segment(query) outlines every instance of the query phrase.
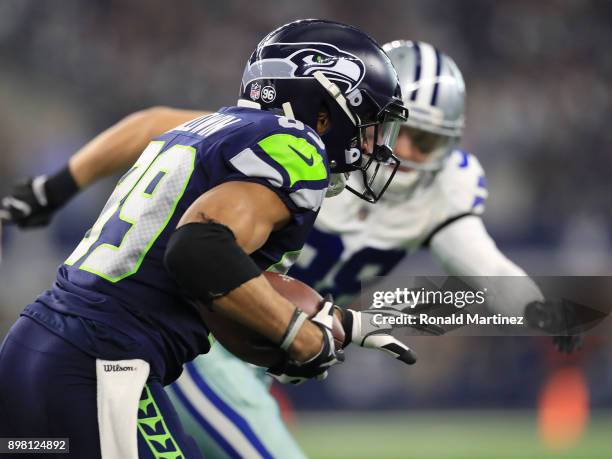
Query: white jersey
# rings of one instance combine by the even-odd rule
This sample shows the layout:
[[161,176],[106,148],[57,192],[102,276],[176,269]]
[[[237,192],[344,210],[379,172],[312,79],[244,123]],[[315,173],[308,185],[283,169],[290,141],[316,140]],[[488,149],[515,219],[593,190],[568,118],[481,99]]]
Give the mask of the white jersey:
[[454,150],[446,161],[442,169],[434,174],[423,174],[420,180],[409,193],[402,194],[390,189],[377,204],[370,204],[346,191],[335,197],[325,200],[308,241],[290,274],[313,286],[320,291],[332,293],[336,299],[353,295],[360,290],[361,283],[374,277],[385,275],[407,255],[427,243],[433,234],[446,224],[465,215],[482,215],[487,194],[484,172],[477,158],[461,150]]

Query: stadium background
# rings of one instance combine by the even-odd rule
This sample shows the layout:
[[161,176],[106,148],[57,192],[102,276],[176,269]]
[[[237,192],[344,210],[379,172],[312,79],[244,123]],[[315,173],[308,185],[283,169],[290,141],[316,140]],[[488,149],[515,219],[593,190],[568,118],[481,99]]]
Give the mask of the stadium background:
[[[132,111],[155,105],[213,109],[234,103],[244,63],[257,42],[274,27],[297,18],[317,16],[358,25],[382,43],[397,38],[429,41],[454,58],[463,72],[467,83],[467,131],[462,145],[479,157],[487,172],[490,194],[484,220],[502,249],[529,272],[548,275],[611,274],[612,205],[609,176],[612,169],[611,86],[612,3],[604,1],[398,1],[208,1],[116,0],[62,1],[4,0],[0,4],[0,196],[20,177],[56,170],[86,140]],[[318,458],[598,458],[611,457],[612,355],[609,338],[590,341],[578,356],[566,359],[555,354],[546,339],[446,338],[415,338],[420,363],[408,369],[366,352],[350,352],[349,361],[324,384],[311,383],[283,394],[296,409],[294,430],[308,452]],[[56,218],[50,230],[21,233],[10,229],[4,233],[4,259],[0,269],[0,337],[4,334],[21,309],[52,282],[54,271],[98,214],[113,184],[109,179],[84,193]],[[401,266],[407,273],[436,272],[426,253],[420,253]],[[589,414],[587,418],[583,380],[588,388]],[[542,395],[547,381],[553,387]],[[542,403],[548,410],[536,413]]]

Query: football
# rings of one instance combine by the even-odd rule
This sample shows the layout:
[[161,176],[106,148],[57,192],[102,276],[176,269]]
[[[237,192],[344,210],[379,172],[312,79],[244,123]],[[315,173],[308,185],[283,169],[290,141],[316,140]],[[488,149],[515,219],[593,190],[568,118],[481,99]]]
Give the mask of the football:
[[[211,333],[220,344],[233,354],[243,360],[254,365],[268,368],[280,363],[285,357],[285,353],[275,344],[271,342],[265,337],[207,307],[201,307],[201,314]],[[282,296],[312,317],[318,312],[322,297],[313,289],[304,283],[289,276],[273,273],[265,272],[264,275],[273,288]],[[335,316],[332,331],[337,346],[340,347],[345,337],[343,328]]]

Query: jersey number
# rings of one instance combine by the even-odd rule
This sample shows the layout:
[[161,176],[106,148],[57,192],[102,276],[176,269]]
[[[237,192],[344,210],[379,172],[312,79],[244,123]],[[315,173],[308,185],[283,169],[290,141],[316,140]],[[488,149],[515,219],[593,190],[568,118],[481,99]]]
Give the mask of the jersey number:
[[169,222],[177,205],[184,193],[195,167],[196,150],[191,146],[175,145],[162,152],[165,142],[156,141],[150,143],[132,169],[122,177],[111,195],[98,219],[65,263],[67,265],[75,265],[83,259],[79,268],[97,275],[111,282],[117,282],[137,272],[147,253]]
[[344,262],[340,261],[345,248],[341,238],[335,234],[329,233],[313,228],[309,236],[307,246],[304,251],[312,253],[310,259],[301,263],[298,259],[297,264],[292,267],[289,274],[314,287],[322,294],[331,293],[336,301],[342,303],[360,291],[363,282],[371,281],[375,276],[383,276],[389,273],[406,255],[406,251],[402,249],[393,249],[385,250],[368,247],[364,247],[353,254]]

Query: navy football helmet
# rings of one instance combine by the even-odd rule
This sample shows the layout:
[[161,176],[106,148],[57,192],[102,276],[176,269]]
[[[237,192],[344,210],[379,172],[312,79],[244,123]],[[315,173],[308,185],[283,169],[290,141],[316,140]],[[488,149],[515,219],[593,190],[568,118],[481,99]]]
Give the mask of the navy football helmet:
[[[336,174],[358,171],[360,181],[352,177],[346,188],[367,201],[375,202],[382,196],[400,162],[392,153],[400,126],[407,118],[408,112],[403,103],[397,75],[389,59],[380,46],[366,34],[351,26],[324,20],[300,20],[285,25],[272,32],[261,41],[247,62],[242,79],[239,97],[259,104],[262,109],[275,111],[296,119],[316,129],[318,114],[323,108],[329,112],[331,128],[321,136],[328,154],[331,172]],[[381,167],[387,170],[392,165],[393,172],[384,183],[375,179]]]

